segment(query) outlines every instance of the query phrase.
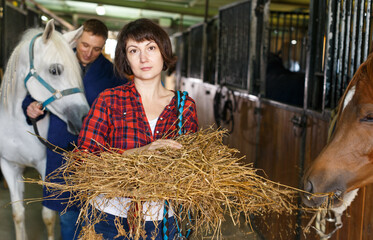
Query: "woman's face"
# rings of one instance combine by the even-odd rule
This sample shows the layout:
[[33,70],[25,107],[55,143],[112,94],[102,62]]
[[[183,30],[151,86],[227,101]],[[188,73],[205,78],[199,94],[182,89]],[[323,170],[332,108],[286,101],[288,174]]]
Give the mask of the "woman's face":
[[126,45],[126,53],[130,66],[135,78],[142,80],[150,80],[155,79],[159,77],[160,78],[163,67],[164,61],[158,46],[155,41],[151,40],[145,40],[141,42],[137,42],[129,38]]

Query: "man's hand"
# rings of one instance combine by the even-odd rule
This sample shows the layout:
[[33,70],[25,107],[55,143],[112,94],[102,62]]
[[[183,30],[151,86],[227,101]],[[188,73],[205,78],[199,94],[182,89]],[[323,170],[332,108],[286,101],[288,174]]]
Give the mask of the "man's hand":
[[27,110],[27,116],[31,118],[35,119],[40,116],[44,114],[44,111],[42,109],[42,104],[36,101],[34,101],[28,106],[26,112]]

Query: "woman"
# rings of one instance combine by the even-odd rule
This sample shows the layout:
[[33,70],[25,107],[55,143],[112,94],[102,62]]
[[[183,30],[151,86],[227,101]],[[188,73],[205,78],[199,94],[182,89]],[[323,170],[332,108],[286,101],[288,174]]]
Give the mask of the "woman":
[[[166,70],[175,63],[169,38],[166,32],[156,24],[147,19],[139,19],[124,26],[118,36],[118,42],[115,55],[115,68],[120,76],[133,75],[133,79],[128,84],[107,90],[100,94],[94,103],[88,115],[85,119],[78,141],[79,148],[91,152],[102,152],[103,147],[123,149],[125,154],[129,154],[143,150],[153,150],[163,147],[181,148],[182,145],[171,139],[177,135],[177,99],[174,92],[164,88],[161,82],[161,72]],[[117,234],[114,222],[115,215],[121,217],[125,228],[128,232],[127,216],[128,208],[124,207],[131,200],[127,198],[118,198],[107,201],[104,196],[99,196],[96,202],[101,203],[95,206],[98,210],[103,211],[107,214],[107,221],[95,225],[96,232],[103,234],[104,239],[113,239]],[[156,239],[162,239],[163,204],[151,202],[144,204],[143,209],[154,207],[152,216],[146,215],[146,235],[149,240],[155,228],[159,229]],[[198,122],[196,114],[196,107],[193,99],[186,97],[183,115],[183,132],[196,132],[198,128]],[[172,208],[168,213],[170,227],[174,223]],[[169,239],[173,239],[176,230],[173,226],[170,230]]]

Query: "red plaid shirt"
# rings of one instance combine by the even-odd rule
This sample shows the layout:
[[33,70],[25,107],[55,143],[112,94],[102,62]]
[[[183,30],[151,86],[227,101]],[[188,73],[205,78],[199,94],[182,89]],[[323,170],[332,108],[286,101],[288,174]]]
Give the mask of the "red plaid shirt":
[[[141,102],[141,97],[137,91],[134,82],[130,81],[129,83],[121,86],[105,90],[99,96],[94,102],[84,122],[78,138],[78,145],[80,149],[86,149],[90,152],[98,152],[103,150],[99,145],[107,147],[116,148],[125,150],[140,147],[148,144],[160,138],[171,138],[177,135],[177,128],[176,124],[178,115],[176,106],[177,98],[174,96],[170,103],[167,105],[159,117],[154,132],[154,137],[151,131],[144,109]],[[198,128],[198,123],[195,102],[191,97],[186,97],[183,115],[183,129],[187,132],[196,132]]]

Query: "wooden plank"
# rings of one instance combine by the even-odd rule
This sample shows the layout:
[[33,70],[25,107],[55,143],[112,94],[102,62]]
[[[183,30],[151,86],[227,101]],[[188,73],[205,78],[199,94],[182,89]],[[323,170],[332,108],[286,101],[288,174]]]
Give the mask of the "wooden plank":
[[373,197],[373,186],[371,185],[370,185],[366,187],[365,201],[363,213],[363,217],[362,236],[362,240],[368,240],[373,239],[373,225],[372,227],[373,219],[373,203],[371,197],[372,195]]

